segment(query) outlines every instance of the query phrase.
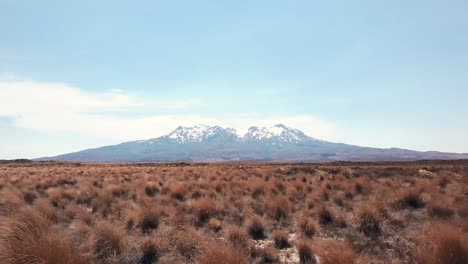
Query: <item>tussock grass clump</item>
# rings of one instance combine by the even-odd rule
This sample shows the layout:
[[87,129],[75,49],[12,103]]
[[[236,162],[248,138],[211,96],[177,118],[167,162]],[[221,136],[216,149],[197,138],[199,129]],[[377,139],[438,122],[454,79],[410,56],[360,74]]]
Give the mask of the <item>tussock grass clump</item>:
[[359,230],[367,236],[372,237],[376,237],[380,235],[381,231],[381,227],[382,217],[378,210],[377,206],[371,205],[364,205],[357,209],[357,221]]
[[326,187],[322,187],[320,191],[317,194],[317,198],[322,201],[324,202],[329,201],[330,197],[330,192]]
[[312,238],[312,237],[317,231],[317,226],[315,222],[311,219],[305,216],[301,216],[298,221],[297,224],[298,229],[301,233],[303,235],[308,238]]
[[261,240],[265,238],[265,225],[264,220],[257,216],[252,216],[247,223],[247,230],[249,234],[253,239],[257,240]]
[[318,254],[320,258],[320,263],[325,264],[355,264],[357,260],[357,255],[349,244],[343,241],[335,240],[326,240],[321,242],[319,247],[320,251]]
[[248,236],[244,229],[241,228],[236,226],[232,226],[227,230],[226,235],[226,240],[230,243],[236,248],[241,250],[248,251],[250,245]]
[[207,198],[200,198],[202,199],[195,200],[191,202],[191,204],[199,223],[203,223],[207,222],[210,218],[216,216],[217,212],[218,214],[218,209],[214,200]]
[[441,176],[438,180],[438,184],[441,189],[445,189],[446,187],[450,182],[450,181],[449,177],[448,177],[444,175],[445,176]]
[[150,184],[146,186],[144,190],[145,190],[145,194],[150,197],[154,197],[159,191],[158,185],[157,187],[155,184]]
[[195,230],[189,227],[178,227],[173,229],[167,234],[168,236],[169,242],[173,249],[175,251],[179,254],[184,257],[187,262],[192,262],[196,260],[198,256],[203,250],[203,240],[199,233]]
[[139,212],[138,222],[137,225],[141,230],[144,233],[148,233],[152,230],[158,227],[159,223],[159,219],[161,218],[161,212],[159,209],[152,207],[148,206],[144,206],[146,207],[141,208]]
[[178,200],[183,200],[187,191],[187,188],[185,184],[181,182],[179,182],[170,186],[170,190],[171,194],[172,197]]
[[124,239],[125,239],[123,231],[119,227],[112,224],[108,222],[99,222],[94,229],[93,240],[93,246],[95,254],[98,259],[102,259],[114,255],[119,255],[124,248]]
[[159,225],[160,218],[163,216],[161,210],[150,204],[143,204],[143,205],[131,211],[127,215],[127,221],[126,225],[127,229],[131,229],[135,226],[141,229],[142,233],[146,234],[150,233],[154,229],[156,229]]
[[344,200],[345,196],[344,193],[340,193],[338,194],[333,197],[333,201],[336,205],[340,206],[340,207],[344,205]]
[[299,241],[296,245],[297,251],[298,249],[299,259],[301,264],[309,264],[316,263],[316,259],[311,246],[310,243],[310,242],[302,240],[303,241]]
[[222,228],[222,221],[219,221],[221,220],[215,218],[211,218],[208,222],[208,224],[207,224],[210,229],[216,232],[220,231]]
[[23,192],[23,197],[25,202],[29,204],[33,204],[34,200],[38,197],[37,196],[34,192],[25,192],[24,194]]
[[355,180],[354,185],[354,190],[356,194],[362,194],[368,191],[369,186],[368,182],[364,179],[363,178],[359,178]]
[[156,242],[150,239],[146,239],[141,246],[142,255],[140,259],[140,264],[151,264],[156,262],[159,256],[160,252],[159,253],[160,250]]
[[277,220],[286,219],[290,213],[291,211],[291,207],[290,203],[288,199],[284,197],[274,197],[270,199],[267,199],[266,204],[266,206],[267,214],[271,217]]
[[462,264],[467,263],[468,257],[468,236],[457,228],[445,224],[435,223],[431,223],[426,226],[419,235],[418,247],[416,250],[416,262],[423,264]]
[[331,211],[326,206],[322,206],[318,211],[318,213],[319,223],[322,225],[328,225],[333,223],[335,219]]
[[451,207],[450,209],[446,203],[445,205],[440,203],[433,202],[429,204],[427,208],[428,214],[433,217],[441,218],[446,219],[450,218],[454,216],[455,212]]
[[257,198],[262,195],[265,194],[265,181],[256,180],[252,185],[251,190],[252,188],[252,197]]
[[279,259],[278,256],[278,252],[275,248],[270,246],[267,246],[263,248],[256,248],[252,251],[251,256],[251,257],[255,259],[255,262],[260,263],[278,263]]
[[273,238],[275,245],[276,248],[281,249],[292,247],[291,246],[288,239],[288,234],[286,231],[282,230],[278,230],[273,233]]
[[248,264],[248,257],[246,253],[236,248],[231,245],[227,245],[223,243],[217,242],[213,242],[204,250],[199,259],[199,264],[217,264],[221,263],[230,264]]
[[413,189],[414,190],[409,190],[401,194],[401,197],[397,200],[397,204],[396,205],[400,208],[405,209],[403,208],[417,209],[421,208],[425,206],[425,204],[419,192]]
[[34,204],[34,208],[49,220],[53,222],[57,222],[58,221],[58,217],[56,213],[56,209],[54,208],[52,204],[48,199],[44,198],[39,198],[35,200]]
[[462,218],[468,218],[468,202],[464,202],[466,203],[461,205],[457,208],[457,211],[456,209],[458,215]]
[[63,234],[59,234],[53,227],[51,222],[39,213],[30,208],[26,208],[10,218],[0,218],[1,225],[0,228],[0,263],[7,264],[19,264],[42,263],[50,264],[59,263],[82,264],[88,263],[90,260],[81,253],[76,245],[74,245],[69,237]]
[[286,187],[284,183],[279,181],[276,181],[275,184],[276,191],[279,193],[285,193],[286,189]]

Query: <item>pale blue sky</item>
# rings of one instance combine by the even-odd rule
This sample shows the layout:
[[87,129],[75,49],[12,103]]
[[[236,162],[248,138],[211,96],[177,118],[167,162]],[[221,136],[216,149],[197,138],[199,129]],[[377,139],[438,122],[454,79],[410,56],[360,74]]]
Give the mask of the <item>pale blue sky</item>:
[[0,158],[38,157],[130,140],[160,136],[178,125],[189,125],[201,122],[245,129],[248,125],[264,125],[281,122],[298,128],[313,136],[328,140],[375,147],[396,147],[424,150],[468,152],[468,4],[464,1],[299,1],[176,1],[42,1],[0,0]]

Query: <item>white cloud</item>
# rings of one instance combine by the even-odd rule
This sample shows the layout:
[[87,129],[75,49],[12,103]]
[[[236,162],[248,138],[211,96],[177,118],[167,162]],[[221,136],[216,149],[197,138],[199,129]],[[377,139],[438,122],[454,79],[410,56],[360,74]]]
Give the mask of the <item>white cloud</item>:
[[169,132],[179,125],[189,126],[201,123],[235,128],[244,132],[250,125],[269,126],[280,122],[303,131],[307,134],[320,139],[331,140],[336,139],[337,131],[335,124],[308,115],[286,116],[268,116],[256,114],[224,116],[203,116],[190,114],[168,115],[150,115],[134,117],[120,114],[123,112],[132,110],[189,108],[200,105],[200,101],[196,99],[182,100],[159,100],[150,102],[127,94],[119,90],[112,90],[108,92],[100,93],[90,92],[64,84],[14,80],[0,80],[0,116],[7,116],[12,118],[14,126],[44,132],[62,132],[76,133],[101,139],[120,141],[143,139],[160,136]]

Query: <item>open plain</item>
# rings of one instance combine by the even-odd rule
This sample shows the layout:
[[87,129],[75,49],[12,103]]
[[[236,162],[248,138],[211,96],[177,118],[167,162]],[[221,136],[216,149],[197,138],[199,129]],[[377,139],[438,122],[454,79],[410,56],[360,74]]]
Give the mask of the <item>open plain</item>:
[[0,263],[71,263],[268,263],[468,263],[468,161],[431,161],[390,163],[386,162],[372,163],[169,163],[101,164],[85,163],[36,162],[21,161],[0,163]]

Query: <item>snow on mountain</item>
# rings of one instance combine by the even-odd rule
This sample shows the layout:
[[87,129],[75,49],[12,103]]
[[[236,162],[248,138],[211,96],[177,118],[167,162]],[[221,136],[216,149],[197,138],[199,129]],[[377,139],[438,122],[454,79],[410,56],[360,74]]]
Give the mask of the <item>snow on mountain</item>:
[[468,154],[445,153],[439,152],[422,152],[400,149],[383,149],[357,146],[323,141],[312,138],[300,131],[280,124],[269,127],[252,127],[242,136],[238,136],[235,129],[216,126],[199,125],[191,127],[179,127],[167,135],[147,140],[134,141],[75,152],[52,157],[45,157],[37,160],[85,161],[96,162],[143,162],[166,161],[338,161],[342,160],[363,161],[375,161],[437,159],[468,159]]
[[186,143],[201,142],[210,138],[217,136],[227,136],[236,137],[236,133],[235,129],[229,128],[224,128],[217,126],[197,125],[192,127],[184,127],[180,126],[172,132],[165,136],[166,137],[175,142],[182,143]]
[[279,141],[288,142],[298,142],[306,140],[316,140],[316,139],[309,137],[299,130],[288,127],[282,124],[278,124],[271,127],[257,127],[253,126],[249,128],[248,132],[244,135],[243,140],[263,140],[274,139]]
[[250,127],[244,135],[239,135],[235,129],[231,128],[223,128],[219,126],[210,126],[201,124],[190,127],[179,126],[175,130],[164,136],[148,140],[142,140],[137,143],[145,143],[149,144],[158,143],[162,140],[168,140],[171,142],[182,144],[191,143],[198,143],[217,138],[225,140],[227,139],[231,139],[235,141],[259,141],[263,142],[269,140],[274,142],[295,143],[303,141],[311,141],[309,140],[320,141],[306,135],[302,132],[296,129],[288,127],[282,124],[278,124],[271,127],[258,127],[254,126]]

